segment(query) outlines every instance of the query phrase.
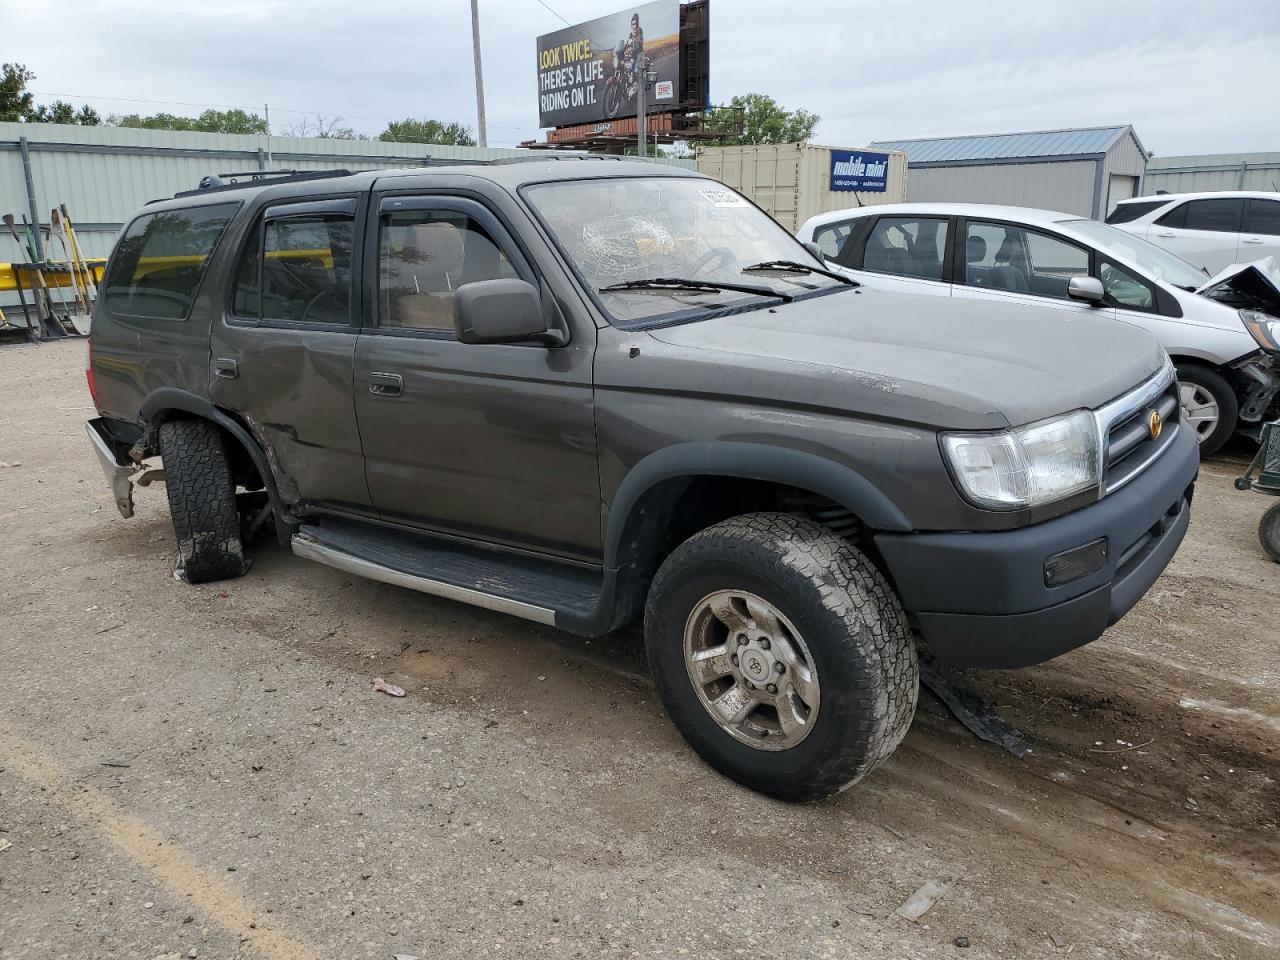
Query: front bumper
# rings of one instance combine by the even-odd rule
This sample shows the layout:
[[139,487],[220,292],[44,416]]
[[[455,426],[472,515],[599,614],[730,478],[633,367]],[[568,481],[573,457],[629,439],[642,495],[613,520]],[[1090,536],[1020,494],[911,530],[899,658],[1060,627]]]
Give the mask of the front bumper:
[[117,508],[125,519],[132,517],[134,512],[132,477],[141,467],[122,458],[116,451],[116,447],[100,417],[86,422],[86,431],[111,489]]
[[[1171,560],[1188,528],[1191,499],[1199,462],[1198,445],[1192,431],[1183,428],[1159,459],[1122,489],[1086,507],[1047,522],[1010,531],[992,532],[881,534],[875,538],[907,610],[935,656],[944,663],[960,667],[1015,668],[1042,662],[1095,640],[1139,601]],[[1107,556],[1096,572],[1059,586],[1045,586],[1046,559],[1100,539],[1107,538]]]

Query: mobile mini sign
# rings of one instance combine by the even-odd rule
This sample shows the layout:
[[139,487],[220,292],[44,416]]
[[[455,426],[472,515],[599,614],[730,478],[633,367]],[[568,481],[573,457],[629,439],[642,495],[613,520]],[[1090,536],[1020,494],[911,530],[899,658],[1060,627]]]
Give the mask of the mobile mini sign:
[[537,38],[537,72],[540,126],[545,128],[606,121],[636,114],[639,76],[647,59],[657,79],[649,94],[646,113],[679,110],[681,8],[679,0],[653,0]]
[[889,155],[868,151],[853,151],[832,149],[831,157],[830,189],[834,191],[859,192],[886,192]]

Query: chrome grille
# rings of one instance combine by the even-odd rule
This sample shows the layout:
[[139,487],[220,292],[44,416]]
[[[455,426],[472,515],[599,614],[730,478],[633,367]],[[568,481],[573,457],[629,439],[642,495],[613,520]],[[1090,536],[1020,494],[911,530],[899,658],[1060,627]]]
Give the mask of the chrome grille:
[[[1170,444],[1179,427],[1180,407],[1173,368],[1170,363],[1157,374],[1132,391],[1118,398],[1097,411],[1101,460],[1102,493],[1111,493],[1128,483],[1149,466]],[[1152,411],[1158,412],[1163,424],[1158,437],[1152,438],[1149,426],[1149,418]]]

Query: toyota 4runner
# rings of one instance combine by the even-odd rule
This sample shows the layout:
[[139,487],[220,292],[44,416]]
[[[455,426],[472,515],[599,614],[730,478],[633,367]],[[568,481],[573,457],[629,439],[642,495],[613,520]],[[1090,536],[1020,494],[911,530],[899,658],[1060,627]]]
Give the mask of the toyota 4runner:
[[99,416],[87,425],[123,515],[131,516],[134,475],[159,454],[174,525],[180,575],[194,583],[244,574],[250,534],[269,528],[299,556],[367,577],[594,636],[643,618],[648,658],[668,712],[690,744],[713,766],[748,786],[785,799],[810,799],[849,787],[887,758],[905,735],[917,703],[919,642],[945,664],[996,669],[1032,665],[1094,640],[1136,603],[1168,563],[1186,531],[1198,458],[1194,433],[1180,425],[1174,373],[1163,351],[1138,328],[1027,307],[872,292],[837,274],[740,194],[688,171],[628,161],[566,159],[355,174],[261,175],[242,183],[208,178],[201,188],[146,207],[126,226],[110,259],[92,330],[88,382]]

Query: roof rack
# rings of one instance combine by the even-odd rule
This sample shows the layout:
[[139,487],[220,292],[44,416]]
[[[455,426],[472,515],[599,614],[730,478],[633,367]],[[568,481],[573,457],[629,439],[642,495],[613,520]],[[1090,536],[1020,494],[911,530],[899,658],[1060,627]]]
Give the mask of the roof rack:
[[337,169],[317,171],[303,171],[291,170],[261,170],[212,174],[203,177],[196,189],[175,193],[174,198],[202,195],[211,192],[219,192],[258,186],[340,177],[352,175],[352,171],[345,169]]

